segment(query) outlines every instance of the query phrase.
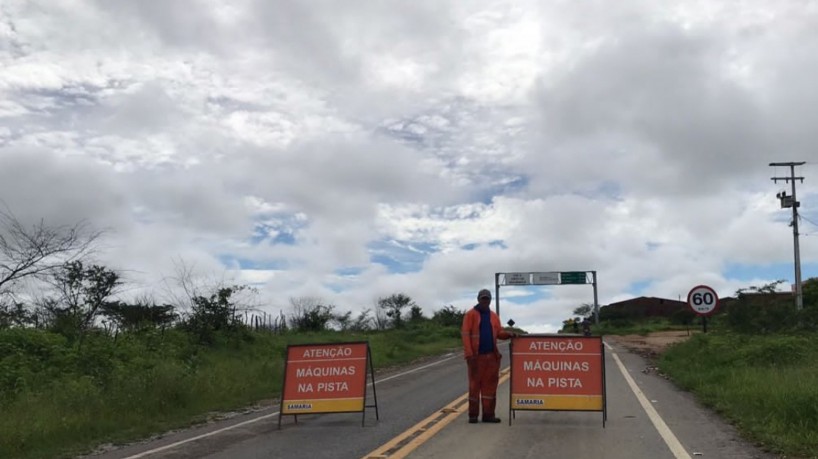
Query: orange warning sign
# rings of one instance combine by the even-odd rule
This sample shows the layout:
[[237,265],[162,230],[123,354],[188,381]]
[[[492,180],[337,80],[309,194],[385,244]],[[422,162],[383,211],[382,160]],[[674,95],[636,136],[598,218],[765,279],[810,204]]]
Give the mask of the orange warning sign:
[[363,411],[366,397],[366,385],[368,354],[368,344],[366,342],[325,344],[293,345],[288,347],[280,414],[300,414],[340,412],[356,412]]
[[561,410],[584,411],[603,411],[605,402],[604,373],[604,357],[601,337],[592,337],[549,335],[524,335],[513,339],[511,350],[511,394],[510,401],[512,410]]

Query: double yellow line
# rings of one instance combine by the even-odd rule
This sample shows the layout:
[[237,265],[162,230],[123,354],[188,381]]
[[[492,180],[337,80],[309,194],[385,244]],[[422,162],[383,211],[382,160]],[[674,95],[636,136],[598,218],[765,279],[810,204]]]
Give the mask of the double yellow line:
[[[448,405],[428,417],[363,457],[362,459],[397,459],[404,458],[410,453],[426,442],[468,409],[468,391]],[[501,372],[498,386],[506,381],[510,375],[510,369],[508,368]]]

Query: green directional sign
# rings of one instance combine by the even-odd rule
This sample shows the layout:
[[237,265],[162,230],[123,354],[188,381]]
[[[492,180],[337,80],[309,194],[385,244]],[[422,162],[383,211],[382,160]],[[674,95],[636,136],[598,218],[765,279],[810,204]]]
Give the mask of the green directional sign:
[[560,272],[560,284],[586,284],[587,278],[587,273],[583,271],[584,272]]

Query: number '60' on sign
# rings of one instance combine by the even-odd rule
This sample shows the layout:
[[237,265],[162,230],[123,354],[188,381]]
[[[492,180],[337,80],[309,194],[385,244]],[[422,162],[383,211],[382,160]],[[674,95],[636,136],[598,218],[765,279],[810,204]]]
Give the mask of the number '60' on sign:
[[699,285],[690,290],[687,297],[687,302],[690,308],[698,315],[710,315],[715,312],[719,301],[717,294],[711,287],[703,285]]

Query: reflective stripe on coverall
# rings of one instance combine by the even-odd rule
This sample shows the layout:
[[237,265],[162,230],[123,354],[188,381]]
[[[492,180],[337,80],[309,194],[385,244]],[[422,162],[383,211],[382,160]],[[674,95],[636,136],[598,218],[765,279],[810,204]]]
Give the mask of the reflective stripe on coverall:
[[[480,405],[482,405],[483,418],[495,418],[496,394],[499,379],[500,359],[494,352],[489,354],[480,354],[474,359],[467,360],[469,376],[469,418],[477,418],[479,415]],[[478,400],[483,402],[479,405]]]

